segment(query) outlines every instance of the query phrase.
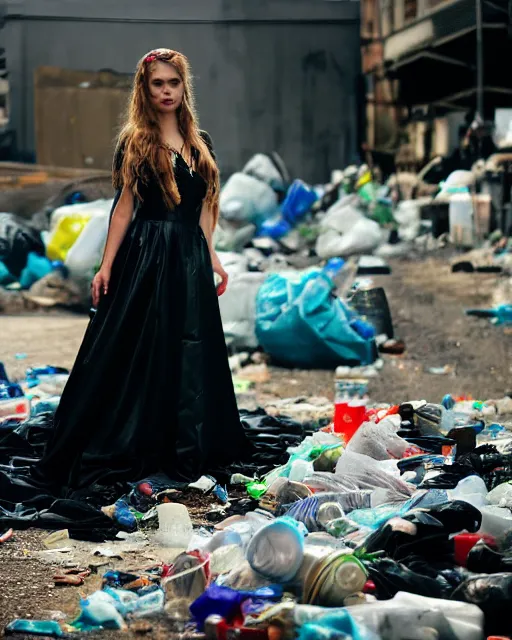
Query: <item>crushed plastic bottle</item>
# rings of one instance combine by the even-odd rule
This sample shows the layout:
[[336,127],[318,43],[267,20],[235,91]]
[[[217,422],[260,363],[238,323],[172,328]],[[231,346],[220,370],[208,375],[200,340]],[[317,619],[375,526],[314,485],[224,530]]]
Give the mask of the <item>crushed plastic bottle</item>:
[[143,617],[149,615],[153,615],[162,611],[163,611],[165,599],[165,592],[160,587],[151,592],[138,598],[133,609],[133,617]]
[[58,638],[66,636],[64,632],[57,621],[47,620],[36,620],[16,619],[7,625],[4,630],[6,636],[11,635],[26,634]]

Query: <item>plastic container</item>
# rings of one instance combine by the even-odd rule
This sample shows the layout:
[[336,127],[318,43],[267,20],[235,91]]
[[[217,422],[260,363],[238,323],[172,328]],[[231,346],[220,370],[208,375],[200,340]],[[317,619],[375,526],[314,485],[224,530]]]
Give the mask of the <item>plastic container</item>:
[[278,239],[284,236],[291,230],[291,226],[285,219],[281,217],[277,217],[269,220],[265,220],[262,224],[258,233],[259,236],[266,236],[274,239]]
[[282,212],[283,216],[290,224],[294,224],[307,213],[317,198],[315,191],[309,185],[298,179],[293,182],[288,191],[285,199],[282,205]]
[[267,578],[280,583],[285,583],[291,581],[297,573],[302,563],[304,551],[304,536],[300,525],[290,517],[283,517],[277,519],[261,528],[254,536],[249,544],[247,551],[247,559],[252,569]]
[[354,556],[343,550],[334,552],[321,560],[310,570],[306,578],[303,591],[303,602],[310,604],[314,604],[325,607],[333,607],[342,606],[346,597],[361,591],[367,580],[367,572],[361,562]]
[[173,548],[187,548],[191,539],[193,531],[192,523],[187,509],[184,505],[176,503],[165,503],[157,506],[158,519],[159,527],[155,537],[160,544]]
[[470,193],[456,193],[451,196],[449,208],[449,217],[450,235],[453,243],[457,246],[465,248],[469,248],[473,247],[475,242],[474,233],[473,201]]

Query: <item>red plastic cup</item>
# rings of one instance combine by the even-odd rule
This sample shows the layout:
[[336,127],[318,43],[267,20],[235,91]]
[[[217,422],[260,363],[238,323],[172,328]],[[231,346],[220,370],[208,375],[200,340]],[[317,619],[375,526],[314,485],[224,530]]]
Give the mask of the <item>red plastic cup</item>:
[[347,444],[364,421],[366,416],[366,407],[364,403],[345,402],[335,403],[334,426],[334,432],[342,435]]

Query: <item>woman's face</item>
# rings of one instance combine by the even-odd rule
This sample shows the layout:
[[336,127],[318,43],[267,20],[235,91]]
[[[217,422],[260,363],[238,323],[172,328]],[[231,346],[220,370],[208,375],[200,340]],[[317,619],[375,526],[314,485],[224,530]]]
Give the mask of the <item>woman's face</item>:
[[182,103],[185,88],[182,79],[176,70],[171,64],[160,61],[156,61],[149,80],[149,93],[151,103],[156,110],[161,113],[168,113],[176,110]]

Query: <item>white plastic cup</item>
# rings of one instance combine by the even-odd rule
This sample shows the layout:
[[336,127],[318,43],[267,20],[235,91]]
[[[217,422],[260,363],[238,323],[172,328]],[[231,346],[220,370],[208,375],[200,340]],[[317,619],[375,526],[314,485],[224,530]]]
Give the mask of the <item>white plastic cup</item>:
[[187,509],[184,505],[176,503],[165,503],[157,506],[159,527],[157,533],[157,539],[162,545],[174,548],[187,548],[192,537],[193,529],[192,523]]

